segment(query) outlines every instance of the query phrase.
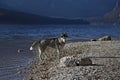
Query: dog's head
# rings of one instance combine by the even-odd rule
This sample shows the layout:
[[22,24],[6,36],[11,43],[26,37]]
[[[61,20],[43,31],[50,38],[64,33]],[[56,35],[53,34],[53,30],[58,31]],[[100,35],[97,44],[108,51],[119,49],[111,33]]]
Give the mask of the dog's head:
[[65,44],[67,37],[68,39],[68,35],[66,33],[62,33],[60,37],[61,37],[62,42],[64,42]]

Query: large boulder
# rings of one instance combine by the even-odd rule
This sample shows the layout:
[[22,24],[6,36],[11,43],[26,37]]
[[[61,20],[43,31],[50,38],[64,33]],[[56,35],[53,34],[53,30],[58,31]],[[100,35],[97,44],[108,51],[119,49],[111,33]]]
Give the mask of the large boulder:
[[68,67],[81,66],[92,65],[92,60],[88,58],[79,58],[71,56],[67,56],[60,59],[59,67]]

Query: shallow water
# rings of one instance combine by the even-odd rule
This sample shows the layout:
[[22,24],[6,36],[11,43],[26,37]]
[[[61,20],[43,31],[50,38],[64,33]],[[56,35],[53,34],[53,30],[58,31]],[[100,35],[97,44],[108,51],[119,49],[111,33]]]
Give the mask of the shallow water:
[[[28,25],[0,25],[0,61],[0,80],[23,80],[23,76],[21,76],[19,72],[25,68],[32,60],[34,58],[34,54],[32,54],[29,50],[29,48],[33,41],[39,39],[43,38],[56,37],[60,34],[64,32],[68,33],[69,35],[69,41],[87,41],[91,39],[91,38],[95,38],[96,39],[102,36],[106,35],[110,35],[115,40],[120,40],[120,26],[118,25],[41,25],[43,26],[39,25],[30,26]],[[23,49],[26,50],[22,53],[18,53],[17,50],[19,49]]]
[[[21,73],[22,70],[23,72],[29,63],[30,65],[30,63],[34,57],[35,55],[29,51],[29,47],[32,41],[30,41],[26,39],[0,39],[0,45],[1,43],[0,48],[0,80],[23,80],[24,77]],[[18,53],[18,49],[23,49],[24,51],[25,52]]]

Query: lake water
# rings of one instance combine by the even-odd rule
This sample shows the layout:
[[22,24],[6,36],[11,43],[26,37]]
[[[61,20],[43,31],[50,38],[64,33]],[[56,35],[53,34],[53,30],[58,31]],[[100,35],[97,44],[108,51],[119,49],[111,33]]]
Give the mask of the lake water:
[[[44,38],[57,37],[62,33],[66,32],[69,36],[68,42],[69,41],[88,41],[91,39],[97,39],[100,37],[107,35],[111,36],[113,40],[120,40],[120,25],[0,25],[0,45],[1,43],[0,50],[0,80],[22,80],[24,79],[20,76],[18,76],[20,70],[21,70],[27,66],[33,58],[33,54],[29,54],[29,51],[26,51],[25,54],[19,54],[17,53],[17,49],[20,48],[29,49],[30,43],[35,40]],[[29,43],[26,43],[27,42]]]
[[0,38],[27,38],[38,39],[42,38],[55,37],[60,36],[58,35],[65,32],[68,33],[70,41],[71,39],[74,40],[90,40],[92,38],[96,38],[96,39],[102,36],[108,35],[112,36],[113,39],[120,39],[120,25],[41,25],[43,26],[39,25],[31,25],[33,26],[26,25],[28,26],[24,25],[0,25]]

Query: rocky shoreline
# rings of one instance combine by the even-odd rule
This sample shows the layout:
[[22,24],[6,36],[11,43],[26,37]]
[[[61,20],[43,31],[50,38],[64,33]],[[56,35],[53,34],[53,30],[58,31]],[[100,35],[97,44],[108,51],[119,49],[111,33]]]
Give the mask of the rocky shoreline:
[[[57,58],[56,60],[56,52],[54,49],[48,52],[45,52],[45,56],[46,58],[42,61],[41,61],[36,58],[31,64],[27,70],[26,76],[28,80],[119,80],[120,78],[120,41],[92,41],[88,42],[74,42],[66,44],[60,55],[60,61],[59,63]],[[49,54],[50,53],[52,54]]]

